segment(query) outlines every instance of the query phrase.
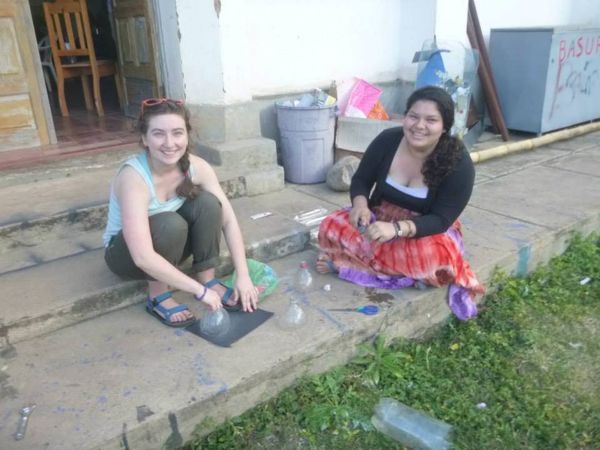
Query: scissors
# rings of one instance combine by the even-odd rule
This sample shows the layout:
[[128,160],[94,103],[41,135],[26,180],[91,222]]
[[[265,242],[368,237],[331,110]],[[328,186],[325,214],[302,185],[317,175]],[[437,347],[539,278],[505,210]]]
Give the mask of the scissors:
[[378,313],[379,311],[379,307],[375,305],[369,304],[371,305],[366,305],[355,308],[347,308],[329,309],[329,311],[346,312],[358,312],[367,315],[374,315]]

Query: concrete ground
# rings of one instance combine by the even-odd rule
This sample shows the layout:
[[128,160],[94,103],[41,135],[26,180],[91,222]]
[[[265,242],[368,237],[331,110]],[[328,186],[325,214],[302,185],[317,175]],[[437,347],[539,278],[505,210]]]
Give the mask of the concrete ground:
[[[305,374],[321,372],[348,361],[356,352],[356,345],[380,334],[392,337],[419,338],[449,319],[444,289],[386,291],[360,288],[329,275],[314,274],[314,284],[301,300],[308,319],[303,327],[291,330],[282,328],[278,322],[289,300],[289,288],[300,260],[315,261],[316,251],[310,244],[311,227],[293,220],[300,212],[318,208],[330,211],[348,203],[347,193],[333,193],[323,185],[287,185],[283,191],[233,200],[250,253],[268,261],[280,276],[280,288],[260,305],[276,315],[229,348],[220,348],[186,331],[167,328],[144,312],[139,285],[123,284],[108,273],[101,260],[101,250],[95,249],[89,235],[102,233],[95,214],[90,213],[89,227],[69,228],[68,214],[44,223],[44,228],[7,226],[1,246],[3,302],[0,355],[0,449],[143,449],[172,448],[190,439],[193,432],[207,433],[211,427],[200,425],[206,418],[217,424],[270,398]],[[522,275],[564,250],[572,232],[600,232],[600,131],[534,150],[477,165],[476,189],[462,218],[467,256],[480,279],[486,284],[496,268]],[[47,189],[67,189],[53,185],[58,177],[41,177],[38,189],[21,186],[33,205],[22,212],[15,203],[2,214],[14,219],[2,223],[17,223],[17,217],[31,222],[78,205],[77,214],[84,214],[87,208],[100,207],[105,200],[98,187],[81,188],[84,200],[74,194],[70,202],[52,204]],[[14,440],[20,408],[32,402],[37,405],[30,419],[25,440]],[[353,307],[376,302],[383,311],[373,316],[328,311],[335,307]],[[204,312],[188,296],[178,293],[177,300],[189,302],[199,317]],[[272,216],[252,221],[251,214],[272,211]],[[77,252],[64,243],[81,238]],[[86,181],[106,185],[105,177]],[[29,230],[36,238],[19,233]],[[0,199],[11,197],[0,190]],[[52,247],[48,240],[62,243]]]

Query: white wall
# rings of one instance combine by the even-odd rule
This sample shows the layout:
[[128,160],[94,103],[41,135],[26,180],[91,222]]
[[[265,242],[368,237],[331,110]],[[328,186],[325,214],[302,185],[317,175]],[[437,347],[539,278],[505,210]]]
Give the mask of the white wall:
[[[216,19],[212,0],[177,0],[180,23],[183,67],[188,101],[197,101],[203,103],[234,103],[248,101],[254,97],[295,92],[328,85],[334,78],[339,80],[356,76],[375,82],[414,78],[416,68],[411,62],[414,52],[420,49],[423,41],[433,36],[435,0],[222,0],[220,19]],[[221,92],[208,93],[220,88]],[[218,70],[210,65],[220,65]]]
[[460,42],[464,45],[469,46],[469,43],[466,32],[467,22],[468,0],[437,0],[435,7],[435,32],[438,39],[443,40],[454,40]]
[[[230,104],[248,101],[252,98],[303,91],[316,87],[328,86],[332,79],[341,80],[355,76],[377,83],[396,80],[414,80],[417,66],[411,63],[414,52],[435,33],[439,39],[459,40],[468,45],[466,34],[467,0],[221,0],[222,7],[220,17],[215,13],[214,0],[177,0],[181,43],[182,63],[187,101],[200,104]],[[484,37],[488,38],[490,28],[584,24],[600,26],[600,0],[475,0]]]
[[186,98],[186,102],[200,104],[220,104],[224,102],[224,95],[222,61],[220,38],[220,24],[213,5],[213,0],[177,0],[177,10],[179,25],[181,58]]
[[494,0],[476,0],[476,7],[483,35],[488,41],[490,28],[529,27],[577,25],[600,26],[600,0],[504,0],[500,1]]

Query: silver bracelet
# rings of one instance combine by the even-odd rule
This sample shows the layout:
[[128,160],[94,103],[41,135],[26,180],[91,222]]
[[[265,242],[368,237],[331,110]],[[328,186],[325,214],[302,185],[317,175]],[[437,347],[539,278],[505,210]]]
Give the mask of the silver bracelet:
[[402,236],[402,230],[399,222],[395,222],[393,223],[395,230],[395,237],[397,238]]

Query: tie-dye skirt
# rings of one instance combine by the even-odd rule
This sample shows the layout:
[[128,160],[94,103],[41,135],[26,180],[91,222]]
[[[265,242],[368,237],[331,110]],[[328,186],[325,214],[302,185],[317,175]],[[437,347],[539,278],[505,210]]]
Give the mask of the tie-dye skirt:
[[[448,302],[451,309],[459,319],[465,320],[478,314],[474,298],[483,294],[486,289],[478,281],[469,264],[463,257],[464,251],[460,222],[458,220],[444,233],[417,238],[400,238],[381,243],[371,241],[348,222],[350,208],[344,208],[333,213],[322,221],[319,231],[319,244],[321,252],[329,256],[337,269],[339,277],[362,286],[392,289],[413,286],[422,283],[438,287],[449,286]],[[390,222],[409,219],[417,214],[387,202],[383,202],[380,206],[373,208],[373,220]]]

